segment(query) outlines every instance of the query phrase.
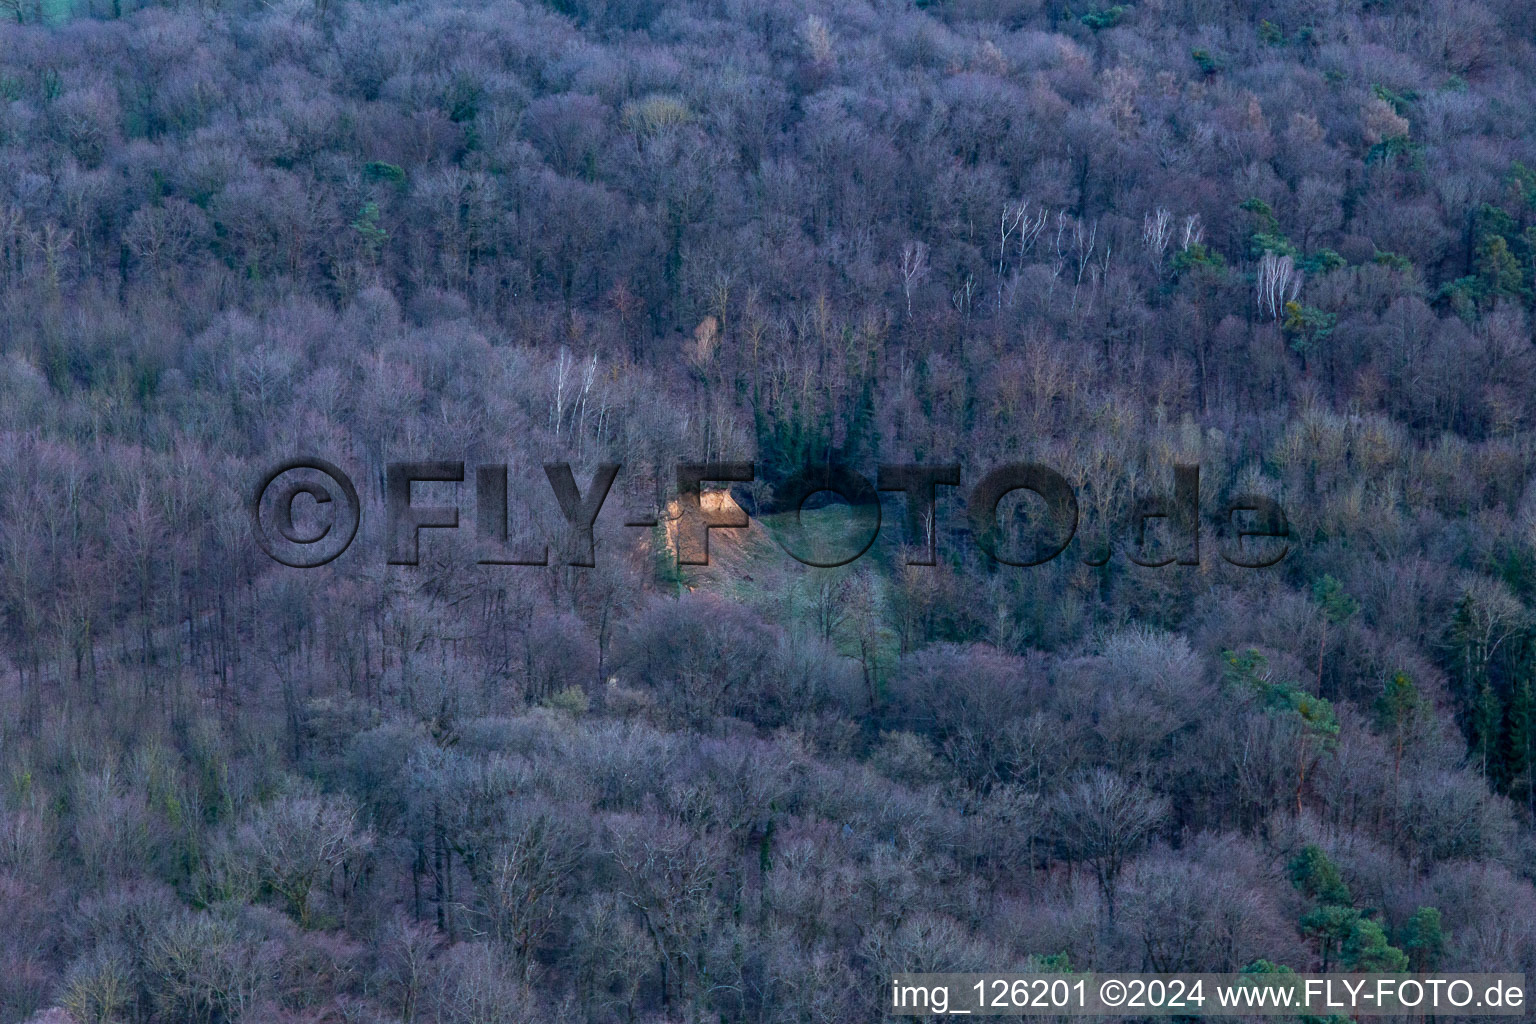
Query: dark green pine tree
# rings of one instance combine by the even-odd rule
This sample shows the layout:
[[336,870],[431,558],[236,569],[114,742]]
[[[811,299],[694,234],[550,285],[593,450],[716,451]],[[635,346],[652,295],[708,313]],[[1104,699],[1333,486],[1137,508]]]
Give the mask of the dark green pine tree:
[[1501,702],[1491,683],[1484,682],[1479,689],[1472,713],[1472,731],[1473,751],[1478,758],[1484,775],[1497,784],[1502,784],[1504,764],[1499,742],[1500,722],[1502,715]]
[[1335,963],[1335,958],[1355,932],[1361,921],[1360,912],[1352,907],[1336,905],[1320,905],[1311,909],[1300,918],[1299,925],[1301,934],[1313,943],[1317,950],[1321,971],[1326,974]]
[[879,455],[880,435],[876,414],[875,382],[873,376],[866,376],[860,389],[851,414],[847,420],[848,424],[841,455],[843,462],[851,467],[857,468],[867,461],[872,461]]
[[1398,777],[1405,748],[1420,718],[1426,710],[1424,701],[1412,679],[1406,672],[1397,671],[1387,682],[1377,704],[1377,710],[1384,729],[1391,739],[1394,753],[1394,780]]
[[1399,973],[1408,970],[1409,959],[1402,950],[1389,944],[1383,928],[1375,921],[1360,916],[1342,945],[1341,960],[1349,970],[1377,973]]
[[1458,697],[1465,707],[1472,704],[1486,673],[1487,645],[1481,638],[1476,622],[1475,601],[1469,592],[1458,600],[1448,631],[1448,646],[1451,652],[1451,669],[1458,686]]
[[1490,297],[1519,297],[1523,291],[1523,274],[1518,260],[1505,238],[1499,235],[1489,235],[1480,243],[1477,253],[1477,271],[1485,294]]
[[1359,610],[1358,601],[1345,591],[1342,583],[1331,575],[1326,575],[1313,583],[1313,600],[1318,608],[1321,618],[1317,673],[1317,693],[1322,694],[1323,668],[1329,625],[1340,625],[1354,616]]
[[1431,907],[1420,907],[1401,929],[1399,944],[1408,957],[1409,969],[1415,972],[1426,972],[1435,970],[1444,951],[1444,938],[1441,914],[1438,909]]
[[1352,896],[1337,867],[1321,848],[1313,844],[1308,844],[1289,862],[1288,871],[1293,885],[1306,896],[1324,905],[1349,906],[1352,902]]
[[1527,806],[1536,811],[1536,787],[1533,783],[1533,730],[1536,726],[1536,687],[1527,674],[1516,683],[1507,710],[1505,736],[1505,765],[1508,794],[1514,799],[1526,802]]

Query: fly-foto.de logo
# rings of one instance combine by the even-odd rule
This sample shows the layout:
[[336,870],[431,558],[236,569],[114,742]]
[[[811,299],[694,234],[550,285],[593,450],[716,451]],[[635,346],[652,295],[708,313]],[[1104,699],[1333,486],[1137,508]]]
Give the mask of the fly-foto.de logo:
[[[774,485],[771,500],[757,512],[780,547],[799,562],[822,569],[845,565],[866,554],[880,533],[882,491],[904,503],[904,540],[908,565],[936,565],[941,530],[937,511],[939,488],[961,486],[960,465],[879,465],[875,482],[844,465],[812,464]],[[252,493],[248,511],[257,543],[273,559],[292,568],[314,568],[331,562],[351,546],[362,520],[362,504],[352,479],[331,461],[310,457],[285,461],[263,477]],[[965,495],[965,525],[974,543],[994,561],[1019,568],[1044,564],[1062,555],[1079,531],[1079,502],[1066,477],[1044,464],[1020,462],[989,469]],[[1084,564],[1104,565],[1116,545],[1138,566],[1200,565],[1201,520],[1199,466],[1176,465],[1171,491],[1135,502],[1116,543],[1081,544]],[[679,463],[676,467],[676,498],[661,512],[626,516],[625,527],[654,527],[667,519],[679,565],[709,565],[709,531],[747,527],[753,517],[726,493],[705,485],[752,484],[758,477],[754,462]],[[417,565],[423,531],[460,529],[460,501],[429,503],[413,492],[415,484],[463,484],[467,478],[463,461],[389,462],[384,473],[385,539],[388,565]],[[1220,558],[1237,567],[1264,568],[1277,564],[1288,553],[1290,532],[1286,516],[1274,498],[1245,493],[1227,500],[1215,517]],[[595,566],[594,530],[622,464],[600,463],[584,488],[567,462],[544,464],[549,494],[565,522],[564,548],[554,564]],[[484,463],[473,468],[477,565],[544,566],[552,564],[548,543],[520,547],[510,542],[508,465]],[[813,498],[830,494],[843,499],[841,530],[831,544],[805,521]],[[1014,503],[1010,513],[1001,511],[1006,499],[1018,492],[1036,500]],[[1161,520],[1163,539],[1149,544],[1149,529]]]

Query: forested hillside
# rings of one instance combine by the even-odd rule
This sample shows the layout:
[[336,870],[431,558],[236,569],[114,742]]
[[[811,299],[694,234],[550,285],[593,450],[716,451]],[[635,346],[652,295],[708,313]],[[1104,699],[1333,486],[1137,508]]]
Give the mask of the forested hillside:
[[[0,0],[0,1023],[61,1007],[78,1024],[853,1022],[882,1017],[883,980],[894,970],[1536,970],[1536,353],[1536,35],[1524,0],[1152,0],[1096,7],[1051,0],[215,0],[196,2]],[[871,552],[838,570],[803,566],[776,547],[774,516],[710,534],[711,566],[679,566],[670,529],[624,526],[633,509],[674,502],[676,462],[753,461],[757,480],[731,492],[756,515],[804,463],[961,465],[914,539],[895,493]],[[253,539],[248,495],[283,460],[312,453],[346,468],[362,495],[363,529],[346,554],[314,570],[277,565]],[[970,530],[965,497],[988,469],[1023,460],[1052,466],[1074,486],[1082,522],[1062,557],[1026,569],[991,560]],[[385,466],[433,458],[467,463],[466,483],[418,485],[418,505],[458,500],[461,529],[423,532],[420,566],[387,565]],[[1137,502],[1173,492],[1177,464],[1201,467],[1201,564],[1137,565]],[[540,464],[567,461],[584,488],[599,462],[625,465],[597,527],[595,567],[561,565],[562,521]],[[549,543],[549,567],[477,564],[474,466],[509,464],[512,541]],[[1230,565],[1228,498],[1274,499],[1290,521],[1286,558],[1268,569]],[[1002,507],[1011,544],[1041,509],[1018,494]]]

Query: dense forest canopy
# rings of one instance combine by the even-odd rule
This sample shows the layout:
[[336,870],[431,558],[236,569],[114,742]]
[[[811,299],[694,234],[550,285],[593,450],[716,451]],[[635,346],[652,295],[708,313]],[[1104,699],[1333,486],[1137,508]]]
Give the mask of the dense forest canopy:
[[[206,0],[0,0],[0,971],[0,1022],[58,1009],[77,1022],[848,1022],[881,1016],[882,979],[899,970],[1536,970],[1536,358],[1536,36],[1523,0],[1151,0],[1095,7],[1050,0]],[[595,567],[478,565],[471,550],[474,479],[420,489],[467,510],[458,535],[424,531],[420,566],[386,565],[383,509],[388,464],[433,458],[509,467],[509,543],[561,546],[565,526],[541,465],[568,461],[583,488],[601,462],[624,465],[597,526]],[[804,567],[775,547],[774,495],[803,466],[832,461],[875,479],[877,464],[961,465],[930,520],[909,522],[899,493],[869,554],[837,570]],[[316,570],[279,566],[253,540],[246,500],[273,465],[312,452],[347,468],[366,508],[354,548]],[[998,563],[977,546],[963,498],[992,467],[1048,464],[1073,486],[1082,524],[1064,556],[1028,569]],[[628,511],[675,504],[677,462],[753,462],[756,480],[730,492],[755,515],[748,529],[711,531],[711,565],[679,566],[674,526],[625,527]],[[1177,465],[1200,466],[1200,564],[1146,567],[1129,558],[1141,501],[1174,492]],[[1287,557],[1262,570],[1223,561],[1230,497],[1269,497],[1291,525]],[[1042,505],[1016,493],[1001,505],[1002,544],[1027,544]],[[806,514],[834,529],[836,504]]]

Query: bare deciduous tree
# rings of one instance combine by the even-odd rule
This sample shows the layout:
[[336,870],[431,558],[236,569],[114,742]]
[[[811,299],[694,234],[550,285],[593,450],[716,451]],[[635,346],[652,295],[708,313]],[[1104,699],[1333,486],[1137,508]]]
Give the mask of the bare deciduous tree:
[[237,834],[230,868],[251,873],[257,886],[278,895],[302,926],[308,927],[314,919],[316,898],[324,891],[346,894],[357,885],[374,840],[371,832],[360,826],[356,810],[346,797],[280,797],[264,807]]
[[1159,208],[1154,212],[1145,215],[1143,223],[1142,240],[1155,273],[1161,275],[1165,256],[1173,234],[1172,216],[1167,209]]
[[1202,244],[1204,230],[1198,214],[1192,214],[1185,217],[1182,228],[1180,251],[1187,250],[1194,245]]
[[1067,857],[1090,864],[1106,906],[1109,924],[1113,926],[1120,875],[1128,859],[1150,840],[1168,815],[1169,804],[1167,799],[1106,769],[1097,769],[1080,777],[1057,796],[1053,805],[1055,826]]
[[914,290],[926,277],[929,271],[928,255],[930,250],[924,242],[914,240],[907,243],[904,247],[901,255],[899,267],[903,285],[908,317],[912,315],[912,295]]
[[1267,249],[1261,259],[1257,274],[1256,284],[1257,304],[1261,314],[1275,321],[1283,314],[1286,305],[1298,296],[1302,276],[1296,268],[1293,257],[1288,254],[1282,255]]

